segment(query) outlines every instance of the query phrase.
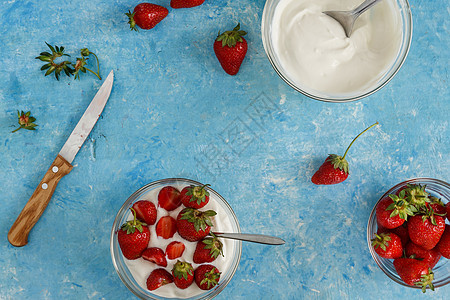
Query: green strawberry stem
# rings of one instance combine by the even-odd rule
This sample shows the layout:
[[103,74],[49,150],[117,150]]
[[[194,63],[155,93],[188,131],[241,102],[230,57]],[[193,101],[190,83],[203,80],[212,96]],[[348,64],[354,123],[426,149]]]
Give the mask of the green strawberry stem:
[[355,137],[346,150],[342,158],[343,159],[345,159],[346,156],[348,151],[352,145],[360,136],[371,128],[374,127],[374,126],[380,124],[377,122],[373,124],[367,128]]

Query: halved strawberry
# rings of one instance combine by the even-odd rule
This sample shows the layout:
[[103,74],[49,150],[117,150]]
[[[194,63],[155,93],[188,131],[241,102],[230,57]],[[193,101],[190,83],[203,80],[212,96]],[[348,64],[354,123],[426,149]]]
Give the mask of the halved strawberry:
[[132,207],[135,211],[136,213],[136,217],[140,220],[146,223],[147,225],[151,225],[155,224],[157,217],[157,210],[155,206],[152,202],[145,200],[142,200],[135,202]]
[[172,241],[166,248],[166,250],[165,254],[167,255],[168,259],[175,259],[181,257],[185,249],[185,245],[181,242],[176,241]]
[[156,225],[156,232],[157,236],[167,239],[172,238],[173,236],[177,231],[177,223],[175,219],[169,216],[165,216],[160,218],[160,219]]
[[158,195],[158,205],[168,211],[171,211],[177,208],[181,205],[180,192],[175,188],[171,186],[166,186],[161,189]]
[[147,279],[146,283],[149,290],[154,290],[166,284],[172,283],[174,281],[173,277],[169,272],[162,268],[159,268],[152,271]]
[[165,267],[167,266],[167,261],[163,250],[159,248],[155,247],[153,247],[146,249],[142,254],[142,258],[143,258],[148,261],[152,262],[160,266]]

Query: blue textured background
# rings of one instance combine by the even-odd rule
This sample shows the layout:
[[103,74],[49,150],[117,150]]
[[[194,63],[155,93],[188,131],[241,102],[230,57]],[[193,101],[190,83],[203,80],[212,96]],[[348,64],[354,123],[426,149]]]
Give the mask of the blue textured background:
[[[260,36],[260,21],[265,0],[210,0],[198,8],[170,10],[168,17],[150,31],[130,32],[124,12],[131,10],[139,1],[97,0],[86,1],[26,0],[0,0],[0,237],[0,299],[125,299],[133,297],[115,273],[109,253],[109,234],[116,211],[133,191],[154,180],[170,177],[184,177],[210,184],[230,202],[240,221],[242,231],[278,235],[288,242],[280,248],[244,243],[241,263],[234,278],[217,299],[378,299],[382,298],[443,299],[450,291],[449,286],[425,293],[400,286],[388,279],[371,258],[366,243],[366,223],[373,205],[386,189],[405,179],[427,176],[449,181],[449,67],[449,1],[411,1],[414,29],[411,51],[402,69],[386,87],[364,100],[345,104],[322,103],[305,97],[288,87],[274,72],[266,57]],[[46,48],[44,41],[66,47],[68,55],[77,56],[80,48],[87,47],[99,56],[103,77],[113,68],[116,76],[112,94],[101,118],[75,159],[73,171],[61,181],[47,209],[31,233],[28,246],[14,249],[7,241],[7,232],[101,84],[94,76],[84,74],[79,82],[63,76],[59,82],[39,71],[41,63],[33,58]],[[217,31],[233,27],[239,21],[248,33],[249,51],[239,73],[235,78],[224,73],[211,49]],[[346,182],[333,186],[314,186],[309,179],[328,153],[342,154],[353,137],[376,120],[382,125],[371,130],[355,144],[349,154],[351,175]],[[37,119],[38,131],[11,132],[17,124],[16,110],[30,110]],[[168,6],[169,0],[154,0],[156,4]]]

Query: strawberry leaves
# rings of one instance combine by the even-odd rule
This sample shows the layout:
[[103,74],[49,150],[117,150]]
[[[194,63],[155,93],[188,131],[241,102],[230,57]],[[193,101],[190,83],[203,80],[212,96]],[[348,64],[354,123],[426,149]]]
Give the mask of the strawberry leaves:
[[238,23],[236,27],[232,30],[230,31],[226,31],[222,33],[221,34],[219,30],[218,36],[215,41],[222,42],[222,47],[229,46],[227,47],[232,47],[236,46],[237,42],[243,42],[243,40],[242,36],[248,34],[244,31],[240,30],[240,23]]
[[191,208],[185,208],[182,212],[181,220],[187,220],[188,222],[193,223],[194,228],[197,232],[201,230],[204,231],[206,230],[208,226],[212,227],[213,225],[210,217],[214,216],[217,214],[214,210],[201,211]]
[[[70,62],[69,60],[65,60],[61,61],[61,57],[71,57],[63,51],[66,49],[62,46],[53,46],[45,42],[49,49],[50,49],[51,53],[47,51],[41,52],[39,56],[35,57],[35,59],[38,59],[46,63],[41,67],[41,71],[45,71],[45,77],[53,73],[58,81],[62,72],[69,77],[73,75],[75,76],[75,79],[79,79],[79,72],[87,73],[85,72],[88,71],[94,74],[101,80],[98,57],[92,52],[90,52],[86,47],[80,50],[81,54],[81,58],[77,58],[75,63]],[[96,58],[97,66],[97,72],[92,71],[85,66],[87,64],[88,56],[92,54]]]

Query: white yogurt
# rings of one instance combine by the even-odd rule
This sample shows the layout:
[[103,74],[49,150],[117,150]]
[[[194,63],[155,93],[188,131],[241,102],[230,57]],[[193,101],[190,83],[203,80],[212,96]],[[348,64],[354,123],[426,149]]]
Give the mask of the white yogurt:
[[347,38],[341,24],[321,12],[329,10],[350,10],[360,4],[363,0],[281,0],[275,9],[271,29],[271,35],[274,51],[282,67],[291,79],[305,91],[314,94],[342,94],[369,89],[383,74],[392,64],[400,51],[402,36],[402,22],[400,10],[395,0],[383,0],[361,15],[356,22],[351,38]]
[[[155,227],[159,219],[164,216],[170,216],[176,219],[178,214],[184,207],[183,205],[176,209],[169,212],[162,208],[158,207],[157,198],[160,189],[154,189],[139,199],[153,202],[157,208],[157,221],[155,225],[149,226],[151,236],[148,247],[156,247],[161,248],[164,252],[168,244],[173,241],[181,241],[186,246],[184,251],[182,257],[174,260],[167,259],[168,266],[164,268],[170,273],[174,265],[178,259],[191,263],[195,270],[198,264],[193,263],[193,256],[197,242],[190,242],[184,239],[177,233],[170,239],[164,239],[156,235]],[[129,260],[124,258],[125,263],[136,281],[144,290],[148,290],[146,283],[148,277],[154,269],[162,267],[141,258],[134,260]],[[213,224],[212,231],[221,232],[233,232],[233,228],[230,220],[226,212],[217,201],[213,193],[210,193],[210,199],[207,205],[199,210],[214,210],[217,214],[213,219]],[[169,298],[189,298],[206,292],[200,289],[194,281],[187,289],[179,289],[173,283],[165,285],[151,292],[159,296]],[[217,267],[224,275],[232,262],[233,246],[233,240],[221,239],[223,246],[223,252],[224,256],[219,255],[211,264]],[[180,191],[185,185],[172,185]],[[131,211],[128,216],[128,220],[133,220]]]

